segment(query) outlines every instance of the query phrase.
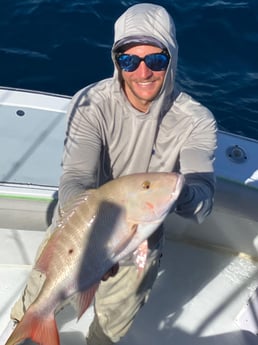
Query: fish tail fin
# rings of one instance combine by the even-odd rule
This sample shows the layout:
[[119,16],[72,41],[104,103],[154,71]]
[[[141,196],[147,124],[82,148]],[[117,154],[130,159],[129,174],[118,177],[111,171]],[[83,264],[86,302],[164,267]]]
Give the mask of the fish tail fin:
[[13,345],[20,344],[24,339],[30,339],[35,342],[42,345],[60,345],[59,335],[55,319],[53,314],[47,318],[43,318],[36,314],[28,310],[22,319],[18,324],[6,343],[6,345]]

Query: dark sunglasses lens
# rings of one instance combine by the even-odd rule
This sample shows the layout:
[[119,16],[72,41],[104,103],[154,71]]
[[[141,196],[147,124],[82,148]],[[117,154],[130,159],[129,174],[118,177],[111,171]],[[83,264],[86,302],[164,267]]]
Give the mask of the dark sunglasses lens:
[[138,57],[137,55],[123,54],[117,57],[117,61],[120,68],[125,71],[130,72],[131,72],[137,69],[141,61],[144,60],[145,63],[148,67],[149,68],[154,71],[159,71],[166,70],[167,67],[169,62],[169,57],[167,54],[163,53],[153,53],[155,54],[151,54],[147,55],[143,58]]
[[159,71],[166,70],[167,67],[169,62],[169,56],[162,53],[158,54],[151,54],[146,56],[145,58],[145,62],[148,67],[152,70],[155,71]]
[[123,54],[119,56],[118,55],[117,61],[120,68],[125,71],[130,72],[136,70],[139,65],[141,60],[138,56],[134,55],[131,55]]

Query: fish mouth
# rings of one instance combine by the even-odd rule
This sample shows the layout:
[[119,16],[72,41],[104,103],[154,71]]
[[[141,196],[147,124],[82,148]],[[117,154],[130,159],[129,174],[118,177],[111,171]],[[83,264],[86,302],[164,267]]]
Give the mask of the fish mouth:
[[175,199],[176,197],[176,200],[179,196],[183,188],[185,181],[185,179],[183,175],[181,174],[179,174],[178,177],[176,184],[175,191],[171,193],[171,197]]
[[176,204],[178,198],[181,192],[185,182],[185,179],[183,175],[182,174],[178,174],[178,177],[174,191],[169,194],[168,201],[169,206],[168,207],[164,207],[162,211],[162,208],[159,213],[160,214],[156,213],[157,219],[156,221],[153,221],[153,223],[157,223],[161,220],[163,221],[166,217],[170,211]]
[[163,221],[166,217],[170,211],[175,205],[178,198],[181,192],[185,182],[185,179],[183,175],[182,174],[178,174],[178,178],[176,183],[175,190],[169,194],[168,203],[170,205],[169,207],[165,207],[159,214],[156,214],[157,218],[156,222],[155,220],[151,223],[158,223],[162,220]]

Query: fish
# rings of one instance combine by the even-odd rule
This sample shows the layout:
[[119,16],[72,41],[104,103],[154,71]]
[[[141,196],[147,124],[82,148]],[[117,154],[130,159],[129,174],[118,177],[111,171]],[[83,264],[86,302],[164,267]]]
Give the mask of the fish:
[[96,189],[89,190],[77,197],[67,205],[50,238],[35,263],[34,268],[42,273],[45,280],[39,294],[29,307],[7,341],[5,345],[15,345],[27,339],[42,345],[59,345],[60,341],[55,316],[56,312],[64,302],[71,298],[76,299],[77,315],[79,319],[91,304],[103,276],[116,264],[128,255],[139,251],[139,259],[136,263],[142,270],[146,259],[147,239],[162,223],[175,204],[184,184],[184,175],[177,173],[155,172],[153,173],[138,173],[119,177],[104,184]]

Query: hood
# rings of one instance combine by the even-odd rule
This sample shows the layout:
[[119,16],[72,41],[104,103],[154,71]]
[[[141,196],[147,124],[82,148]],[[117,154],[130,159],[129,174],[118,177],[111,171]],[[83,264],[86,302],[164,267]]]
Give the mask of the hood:
[[160,42],[160,46],[164,46],[168,51],[171,57],[168,67],[166,77],[161,92],[162,94],[166,90],[170,90],[166,92],[172,94],[174,87],[175,73],[177,65],[178,49],[176,38],[176,32],[174,22],[172,18],[164,8],[158,5],[146,3],[142,3],[133,6],[127,9],[117,20],[115,24],[115,32],[114,43],[112,49],[112,57],[115,67],[114,77],[118,77],[118,71],[115,62],[115,52],[118,46],[130,38],[137,44],[139,38],[139,42],[148,42],[148,38],[150,38],[150,42]]

